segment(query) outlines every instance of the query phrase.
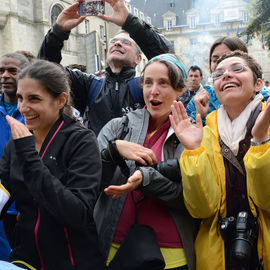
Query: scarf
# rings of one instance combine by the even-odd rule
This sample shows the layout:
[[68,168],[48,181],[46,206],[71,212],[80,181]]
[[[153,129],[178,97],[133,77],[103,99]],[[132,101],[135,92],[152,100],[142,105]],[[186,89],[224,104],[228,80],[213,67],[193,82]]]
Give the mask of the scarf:
[[263,97],[261,94],[257,94],[254,99],[250,102],[237,118],[231,121],[223,105],[220,105],[217,113],[218,127],[219,134],[222,140],[231,150],[236,157],[239,149],[239,142],[245,138],[246,133],[247,129],[246,125],[249,118],[252,112],[259,104],[262,101]]

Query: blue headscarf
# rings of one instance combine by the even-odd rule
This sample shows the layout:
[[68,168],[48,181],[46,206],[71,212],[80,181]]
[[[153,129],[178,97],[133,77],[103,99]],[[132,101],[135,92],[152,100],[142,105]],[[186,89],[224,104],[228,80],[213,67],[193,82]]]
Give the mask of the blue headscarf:
[[186,80],[187,76],[186,71],[184,66],[174,54],[170,54],[168,53],[166,54],[162,54],[152,58],[150,61],[157,59],[163,59],[168,61],[174,63],[181,72],[183,79],[184,80]]

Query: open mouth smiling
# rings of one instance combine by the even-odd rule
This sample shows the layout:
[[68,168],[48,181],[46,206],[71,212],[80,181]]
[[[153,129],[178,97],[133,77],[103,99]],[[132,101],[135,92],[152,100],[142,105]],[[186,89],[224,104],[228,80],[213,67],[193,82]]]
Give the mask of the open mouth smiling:
[[229,83],[227,84],[226,84],[222,87],[222,91],[225,91],[231,88],[234,88],[238,86],[239,85],[237,85],[233,83]]

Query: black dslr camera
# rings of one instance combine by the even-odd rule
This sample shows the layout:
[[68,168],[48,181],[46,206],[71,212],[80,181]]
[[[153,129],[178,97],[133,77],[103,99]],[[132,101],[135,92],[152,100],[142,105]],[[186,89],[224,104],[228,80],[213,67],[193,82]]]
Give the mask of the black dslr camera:
[[252,249],[256,246],[258,234],[258,230],[257,217],[254,218],[253,216],[249,217],[248,213],[244,211],[239,212],[237,218],[231,217],[225,218],[220,220],[219,225],[220,223],[220,229],[222,237],[226,241],[230,240],[232,243],[232,257],[238,261],[243,262],[248,262],[252,253]]
[[[181,180],[181,173],[180,169],[179,160],[177,159],[169,159],[165,161],[162,161],[152,166],[150,167],[152,167],[160,173],[169,179],[174,182],[180,182]],[[136,162],[136,167],[142,167],[144,166],[140,163]]]

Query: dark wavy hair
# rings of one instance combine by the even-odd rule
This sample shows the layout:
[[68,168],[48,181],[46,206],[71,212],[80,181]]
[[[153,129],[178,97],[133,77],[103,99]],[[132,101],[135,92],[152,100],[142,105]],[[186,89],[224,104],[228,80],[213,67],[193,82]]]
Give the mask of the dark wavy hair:
[[246,45],[240,38],[236,37],[221,37],[216,40],[215,40],[210,49],[209,58],[209,68],[211,72],[211,60],[214,49],[218,46],[223,44],[225,45],[232,51],[238,50],[248,53],[248,49]]
[[[51,96],[56,98],[60,96],[62,92],[67,93],[68,97],[64,112],[70,115],[70,87],[68,78],[64,70],[58,65],[48,61],[44,60],[34,60],[31,64],[23,69],[19,74],[17,80],[18,81],[24,78],[29,78],[37,80],[47,91]],[[61,113],[64,111],[62,110],[59,112]]]

